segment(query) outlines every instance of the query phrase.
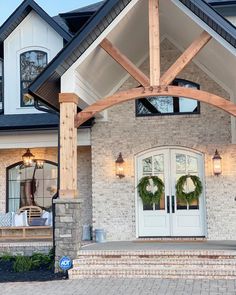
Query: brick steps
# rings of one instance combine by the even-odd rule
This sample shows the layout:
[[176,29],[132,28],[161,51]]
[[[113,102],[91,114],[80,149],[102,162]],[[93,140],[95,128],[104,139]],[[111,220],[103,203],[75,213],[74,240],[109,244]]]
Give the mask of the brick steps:
[[74,260],[73,269],[69,270],[69,278],[92,278],[96,277],[101,278],[114,277],[125,278],[143,278],[147,277],[158,278],[187,278],[191,279],[196,278],[200,279],[204,278],[229,279],[236,279],[236,251],[211,251],[207,250],[181,251],[152,251],[148,250],[144,251],[82,251],[84,250],[78,252],[78,259]]
[[116,258],[107,259],[103,258],[105,259],[78,259],[74,261],[74,267],[78,267],[91,265],[91,266],[95,265],[99,266],[116,265],[134,265],[136,264],[144,266],[147,265],[151,266],[152,265],[177,265],[175,264],[182,265],[213,265],[211,266],[223,265],[227,266],[227,265],[236,267],[236,260],[234,259],[219,259],[215,260],[209,259],[202,259],[186,260],[179,258],[164,260],[167,258],[151,259],[139,259],[138,263],[136,259],[128,259],[130,260],[124,259]]

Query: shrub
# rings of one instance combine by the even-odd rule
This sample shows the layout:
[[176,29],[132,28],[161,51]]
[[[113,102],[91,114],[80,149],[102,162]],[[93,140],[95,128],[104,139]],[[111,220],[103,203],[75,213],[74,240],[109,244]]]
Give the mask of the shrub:
[[37,269],[44,268],[51,269],[51,264],[52,266],[53,261],[49,254],[47,255],[39,253],[34,253],[31,257],[32,265],[32,269]]
[[15,257],[9,253],[5,253],[1,255],[0,256],[0,261],[8,262],[11,261],[15,260]]
[[32,268],[32,259],[30,257],[26,256],[16,256],[15,259],[15,261],[13,265],[13,270],[16,272],[23,272],[30,271]]

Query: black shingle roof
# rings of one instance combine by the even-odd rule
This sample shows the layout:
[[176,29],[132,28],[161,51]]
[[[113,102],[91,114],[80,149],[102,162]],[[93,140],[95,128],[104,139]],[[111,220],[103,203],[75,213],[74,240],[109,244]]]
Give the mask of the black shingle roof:
[[[59,118],[57,115],[46,113],[43,113],[39,114],[22,114],[4,115],[0,115],[0,131],[19,130],[28,130],[35,129],[33,130],[50,129],[56,129],[58,126],[59,122]],[[89,120],[80,127],[85,128],[91,127],[93,120]]]
[[77,13],[91,12],[95,12],[104,4],[105,0],[104,1],[100,1],[98,2],[84,7],[70,11],[64,14]]

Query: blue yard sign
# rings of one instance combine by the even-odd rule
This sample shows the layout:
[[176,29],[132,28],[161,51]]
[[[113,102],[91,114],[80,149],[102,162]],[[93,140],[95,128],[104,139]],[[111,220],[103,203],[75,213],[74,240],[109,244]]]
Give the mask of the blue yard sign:
[[61,269],[65,271],[71,268],[72,266],[72,261],[69,257],[65,256],[64,256],[60,259],[59,264],[59,266]]

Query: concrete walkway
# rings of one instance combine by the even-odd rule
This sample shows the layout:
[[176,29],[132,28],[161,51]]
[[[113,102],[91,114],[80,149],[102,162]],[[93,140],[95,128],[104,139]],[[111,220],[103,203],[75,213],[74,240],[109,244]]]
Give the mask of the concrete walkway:
[[199,294],[204,295],[208,294],[213,295],[229,295],[227,294],[236,295],[236,280],[188,280],[180,279],[176,280],[164,279],[113,279],[89,279],[46,282],[38,283],[40,282],[24,283],[6,283],[0,284],[1,290],[2,290],[0,294],[7,295],[66,295],[143,295],[195,295]]
[[115,250],[113,251],[120,250],[130,251],[141,250],[219,250],[232,251],[236,251],[236,241],[188,241],[190,242],[182,241],[175,241],[171,242],[150,240],[144,241],[136,240],[138,241],[127,241],[115,242],[97,243],[85,245],[80,250]]

